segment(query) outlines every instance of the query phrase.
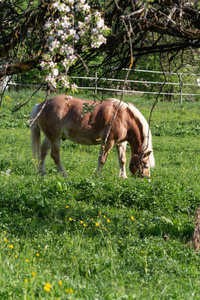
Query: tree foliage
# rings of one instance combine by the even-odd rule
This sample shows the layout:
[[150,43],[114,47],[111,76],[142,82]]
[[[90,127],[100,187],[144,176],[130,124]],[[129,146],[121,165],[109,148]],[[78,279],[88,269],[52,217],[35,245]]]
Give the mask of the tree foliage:
[[[72,66],[71,71],[80,71],[92,61],[96,60],[99,65],[120,70],[125,67],[130,67],[136,62],[139,57],[147,55],[151,53],[170,53],[169,60],[176,59],[176,55],[182,53],[187,49],[198,49],[200,46],[200,5],[197,0],[189,2],[182,0],[112,0],[108,1],[104,0],[89,0],[91,10],[97,9],[101,12],[106,24],[112,30],[107,37],[107,43],[98,48],[92,49],[87,52],[84,51],[81,43],[76,43],[75,47],[80,59]],[[40,68],[40,64],[42,57],[46,50],[46,33],[44,24],[53,17],[52,2],[42,0],[25,2],[21,0],[5,0],[0,2],[0,76],[22,73],[33,68]]]

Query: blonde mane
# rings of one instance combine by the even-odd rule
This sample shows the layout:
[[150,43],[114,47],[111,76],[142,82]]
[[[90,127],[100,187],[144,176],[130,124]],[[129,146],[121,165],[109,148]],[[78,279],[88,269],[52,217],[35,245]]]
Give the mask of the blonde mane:
[[[126,103],[122,101],[121,102],[120,106],[123,110],[124,109],[128,108],[133,114],[140,122],[142,125],[142,129],[144,138],[142,146],[142,149],[144,152],[145,153],[149,151],[152,151],[151,155],[149,157],[149,163],[151,167],[154,167],[155,165],[155,161],[153,153],[152,140],[151,129],[150,131],[148,123],[145,118],[141,113],[134,105],[130,103]],[[115,102],[116,102],[118,105],[120,100],[114,98],[110,98],[106,100],[109,100]]]

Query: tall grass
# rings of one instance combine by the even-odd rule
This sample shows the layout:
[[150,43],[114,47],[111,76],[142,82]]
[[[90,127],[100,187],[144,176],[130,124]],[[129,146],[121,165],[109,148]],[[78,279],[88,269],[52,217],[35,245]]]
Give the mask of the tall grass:
[[[16,103],[25,101],[31,95],[31,91],[9,92],[5,95],[0,113],[0,175],[1,179],[0,198],[0,299],[138,299],[200,299],[199,277],[199,254],[194,251],[191,242],[194,226],[195,211],[200,201],[199,177],[200,159],[199,147],[200,143],[199,111],[200,103],[172,103],[158,102],[154,112],[152,122],[153,146],[157,166],[151,171],[152,177],[151,184],[145,180],[131,178],[127,165],[128,180],[118,179],[118,164],[115,148],[110,153],[101,177],[94,179],[94,173],[96,168],[99,148],[95,146],[88,147],[75,144],[69,141],[62,142],[62,162],[68,174],[67,179],[58,173],[52,160],[49,156],[46,163],[47,175],[42,177],[36,172],[37,162],[31,159],[30,132],[27,121],[34,103],[44,100],[45,93],[36,94],[29,104],[16,113],[11,113],[11,109]],[[153,101],[140,97],[129,97],[124,101],[132,101],[148,119]],[[128,146],[126,157],[130,158],[130,150]],[[77,95],[84,98],[88,95]]]

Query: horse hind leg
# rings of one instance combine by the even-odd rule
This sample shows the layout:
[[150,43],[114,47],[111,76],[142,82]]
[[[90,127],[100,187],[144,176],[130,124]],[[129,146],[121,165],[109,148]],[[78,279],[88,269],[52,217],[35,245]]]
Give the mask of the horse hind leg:
[[118,154],[118,158],[120,170],[119,173],[119,177],[123,178],[127,178],[125,164],[126,166],[126,150],[127,142],[123,142],[123,143],[116,145],[117,150]]
[[46,157],[48,154],[51,147],[51,145],[50,141],[46,138],[45,138],[43,143],[41,147],[40,156],[39,167],[39,171],[43,174],[45,174],[45,165]]
[[67,176],[66,172],[61,163],[60,156],[60,142],[59,140],[53,143],[51,143],[51,157],[52,157],[54,161],[57,166],[58,171],[63,173],[63,175]]

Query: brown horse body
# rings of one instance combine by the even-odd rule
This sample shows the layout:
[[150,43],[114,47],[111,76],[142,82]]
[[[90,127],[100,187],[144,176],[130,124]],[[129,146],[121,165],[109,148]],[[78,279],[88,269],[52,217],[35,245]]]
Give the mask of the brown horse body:
[[[154,167],[154,161],[151,138],[151,134],[146,121],[142,114],[133,106],[112,98],[107,100],[94,102],[76,98],[68,99],[66,95],[59,95],[40,104],[35,105],[31,113],[31,119],[34,120],[31,130],[31,135],[33,152],[35,157],[37,152],[40,163],[40,172],[45,173],[45,158],[51,148],[51,155],[56,164],[59,171],[66,174],[60,160],[60,140],[68,139],[76,143],[87,145],[94,145],[101,144],[98,162],[97,172],[101,169],[106,161],[107,156],[113,145],[116,145],[120,169],[119,177],[126,178],[126,171],[125,167],[126,159],[126,147],[127,141],[130,145],[131,149],[130,171],[134,174],[138,169],[141,176],[146,177],[150,177],[150,167]],[[92,107],[93,106],[92,112],[83,113],[83,107],[84,103]],[[45,137],[44,142],[40,148],[40,130],[44,133]]]

